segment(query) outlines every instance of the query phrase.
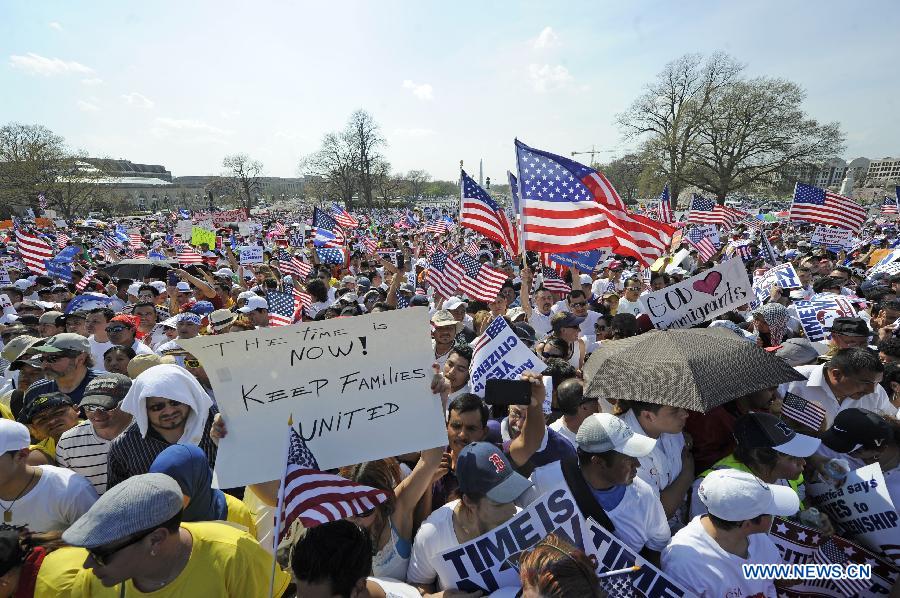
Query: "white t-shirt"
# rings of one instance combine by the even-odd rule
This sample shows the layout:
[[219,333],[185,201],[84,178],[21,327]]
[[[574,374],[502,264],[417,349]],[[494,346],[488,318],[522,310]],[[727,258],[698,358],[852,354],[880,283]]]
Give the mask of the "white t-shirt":
[[[610,280],[605,278],[601,278],[594,281],[592,285],[592,295],[598,298],[610,291]],[[621,294],[624,289],[624,280],[621,278],[613,284],[614,290],[617,294]]]
[[641,305],[639,301],[632,302],[623,297],[620,298],[616,312],[617,314],[628,313],[637,316],[643,313]]
[[545,315],[541,313],[535,308],[533,308],[531,317],[529,319],[529,324],[534,328],[537,338],[539,339],[547,335],[551,332],[552,328],[550,321],[552,313]]
[[378,585],[385,594],[386,598],[421,598],[419,591],[415,588],[405,583],[394,579],[383,577],[368,577],[367,580]]
[[[614,535],[633,550],[638,553],[646,546],[651,550],[660,551],[666,546],[671,538],[671,533],[662,504],[652,488],[637,476],[632,483],[626,487],[625,493],[618,505],[607,513],[615,528]],[[524,507],[540,496],[555,489],[568,487],[558,461],[536,468],[530,479],[534,485],[515,502],[520,506]]]
[[68,469],[49,465],[42,465],[40,478],[35,486],[11,505],[11,501],[0,501],[3,510],[9,509],[12,518],[8,525],[26,527],[33,532],[63,531],[70,526],[96,502],[98,495],[89,481],[82,476]]
[[[135,339],[131,347],[135,352],[136,355],[147,354],[153,354],[154,352],[151,348],[139,340]],[[101,361],[102,363],[102,356]]]
[[111,441],[97,436],[90,421],[86,420],[63,433],[56,445],[56,460],[60,466],[70,469],[83,476],[91,483],[98,494],[103,494],[107,488],[107,458]]
[[[430,584],[436,582],[438,590],[443,590],[456,588],[452,578],[453,564],[441,560],[441,555],[448,550],[461,545],[453,527],[453,512],[460,501],[457,499],[446,504],[437,509],[425,520],[414,538],[411,556],[407,573],[407,582],[411,584]],[[518,574],[511,567],[496,576],[499,587],[520,585]]]
[[[675,434],[662,433],[657,440],[653,450],[647,456],[639,458],[640,465],[638,469],[637,476],[647,482],[658,494],[672,483],[682,470],[682,450],[685,445],[683,433]],[[619,417],[637,434],[646,435],[636,416],[631,409]]]
[[95,364],[93,369],[98,372],[105,373],[106,371],[104,367],[104,355],[105,351],[112,347],[113,343],[109,341],[103,342],[99,342],[96,340],[94,335],[90,335],[88,338],[92,356]]
[[766,533],[753,534],[749,537],[748,558],[744,559],[725,550],[703,529],[699,515],[691,520],[689,524],[677,532],[661,555],[661,567],[663,572],[702,598],[749,597],[763,596],[767,598],[774,598],[778,595],[772,580],[745,580],[741,567],[745,564],[777,564],[783,562],[779,550]]
[[559,434],[567,440],[577,449],[576,434],[578,432],[573,432],[565,425],[564,418],[559,418],[550,424],[548,427]]

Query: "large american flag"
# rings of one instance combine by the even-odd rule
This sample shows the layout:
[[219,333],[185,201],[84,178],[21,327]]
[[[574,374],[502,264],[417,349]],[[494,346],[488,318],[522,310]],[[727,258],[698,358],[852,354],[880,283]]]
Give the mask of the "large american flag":
[[659,198],[658,217],[661,222],[668,223],[675,222],[675,217],[671,202],[669,186],[667,182]]
[[474,299],[490,302],[495,300],[507,278],[506,274],[486,264],[482,265],[479,261],[466,254],[462,254],[455,258],[448,259],[445,268],[449,270],[451,275],[459,279],[459,289]]
[[315,207],[312,222],[314,233],[313,240],[315,246],[328,248],[333,247],[342,247],[345,241],[344,235],[336,220],[330,215]]
[[289,325],[293,323],[295,312],[295,299],[293,293],[278,291],[271,291],[266,294],[266,299],[268,303],[268,308],[269,326],[273,327]]
[[545,252],[568,252],[606,247],[610,247],[614,253],[635,258],[644,265],[649,265],[666,252],[675,229],[664,223],[654,221],[646,216],[629,213],[617,192],[603,174],[570,159],[531,148],[516,139],[517,161],[519,172],[519,187],[525,243],[525,248]]
[[185,243],[183,243],[177,247],[176,254],[176,260],[182,265],[188,265],[203,264],[203,257],[192,247]]
[[284,273],[292,276],[294,280],[301,282],[307,279],[312,270],[312,265],[302,261],[290,254],[282,248],[280,248],[277,255],[279,262],[279,269]]
[[49,244],[34,234],[23,230],[17,226],[15,230],[17,245],[20,256],[22,260],[29,270],[36,274],[45,275],[47,271],[44,260],[49,260],[53,258],[53,250]]
[[787,392],[784,397],[782,407],[782,415],[787,418],[805,425],[814,430],[819,430],[826,417],[826,411],[822,406],[815,402],[803,398],[793,393]]
[[497,242],[509,249],[510,253],[518,254],[518,233],[504,211],[465,171],[461,171],[461,202],[460,225],[480,233],[487,238]]
[[790,219],[834,226],[855,231],[860,230],[867,217],[866,209],[851,199],[817,187],[797,182],[790,210]]
[[288,455],[279,503],[281,504],[278,542],[283,539],[292,522],[298,518],[307,529],[321,524],[354,516],[375,508],[389,498],[388,491],[365,486],[337,475],[321,472],[314,456],[296,430],[290,425]]
[[881,214],[892,215],[898,214],[898,198],[885,197],[882,203],[881,208]]
[[359,225],[359,221],[336,203],[332,203],[331,215],[340,226],[349,229],[357,228]]
[[693,194],[687,220],[688,223],[706,224],[716,224],[726,228],[732,226],[746,217],[747,213],[736,209],[720,205],[718,205],[715,199],[706,198],[697,194]]
[[459,273],[457,269],[448,268],[448,261],[452,259],[444,251],[435,251],[431,256],[428,270],[426,276],[428,283],[432,285],[437,293],[447,298],[455,294],[459,286]]

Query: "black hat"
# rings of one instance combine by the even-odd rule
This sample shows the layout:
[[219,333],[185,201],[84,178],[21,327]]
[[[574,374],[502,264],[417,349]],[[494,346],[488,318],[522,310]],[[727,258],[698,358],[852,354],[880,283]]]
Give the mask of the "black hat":
[[839,334],[845,336],[867,337],[871,335],[868,325],[862,318],[844,317],[834,318],[830,330],[831,334]]
[[530,346],[534,345],[537,341],[535,329],[531,325],[524,322],[519,322],[512,325],[513,330],[518,338]]
[[93,379],[86,385],[83,398],[80,404],[81,407],[92,406],[98,406],[108,410],[115,408],[125,397],[132,385],[132,380],[127,376],[116,373],[107,373]]
[[70,397],[58,391],[52,391],[38,394],[26,392],[24,403],[25,403],[18,417],[18,421],[24,424],[28,424],[32,422],[33,418],[43,411],[60,406],[73,406],[74,403]]
[[835,416],[832,426],[824,432],[821,438],[824,445],[838,453],[850,453],[859,448],[876,449],[884,446],[884,442],[891,436],[892,432],[890,424],[877,414],[868,410],[857,408],[849,408],[840,412]]
[[744,415],[736,420],[733,433],[737,443],[744,447],[751,448],[771,448],[781,453],[800,458],[808,457],[815,453],[820,444],[820,439],[798,433],[777,417],[767,413],[758,413],[754,412]]

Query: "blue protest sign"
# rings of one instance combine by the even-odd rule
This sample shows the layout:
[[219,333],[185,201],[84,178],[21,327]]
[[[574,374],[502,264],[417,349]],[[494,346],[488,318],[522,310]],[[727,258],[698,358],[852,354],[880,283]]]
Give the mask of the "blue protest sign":
[[550,255],[551,259],[556,262],[568,266],[574,266],[586,273],[592,272],[600,261],[610,255],[609,250],[603,249],[596,249],[591,250],[567,253],[555,253]]
[[62,249],[55,257],[54,255],[53,261],[59,263],[66,263],[70,262],[77,257],[80,253],[80,248],[76,246],[69,246]]
[[60,279],[67,283],[72,281],[72,268],[67,262],[58,262],[54,260],[45,260],[45,263],[47,271],[47,275],[56,278]]

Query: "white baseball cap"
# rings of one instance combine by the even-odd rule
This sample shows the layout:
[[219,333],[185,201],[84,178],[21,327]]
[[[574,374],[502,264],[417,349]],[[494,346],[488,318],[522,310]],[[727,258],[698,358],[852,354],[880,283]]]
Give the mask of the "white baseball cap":
[[264,309],[268,310],[268,303],[263,297],[257,296],[247,298],[247,303],[242,307],[238,309],[239,312],[244,313],[248,313],[255,310],[260,309]]
[[466,304],[462,299],[456,296],[452,296],[443,302],[443,309],[450,311],[454,310],[461,306]]
[[579,277],[579,281],[581,285],[590,284],[593,282],[591,276],[587,274],[581,274]]
[[17,451],[29,447],[31,443],[29,431],[27,427],[21,423],[6,419],[0,418],[0,454],[12,451]]
[[191,287],[189,283],[185,281],[179,281],[176,286],[177,291],[180,292],[189,292],[191,291]]
[[744,521],[763,515],[789,516],[795,514],[800,509],[800,501],[796,492],[790,487],[765,483],[751,473],[732,469],[721,469],[710,472],[703,480],[698,491],[699,498],[710,514],[726,521],[735,522]]
[[587,417],[579,428],[576,437],[576,441],[580,449],[589,453],[601,453],[613,450],[631,457],[644,457],[654,449],[657,440],[634,432],[623,420],[616,416],[608,413],[599,413]]
[[154,281],[150,283],[150,286],[154,287],[159,293],[163,293],[166,292],[166,283],[162,281]]

